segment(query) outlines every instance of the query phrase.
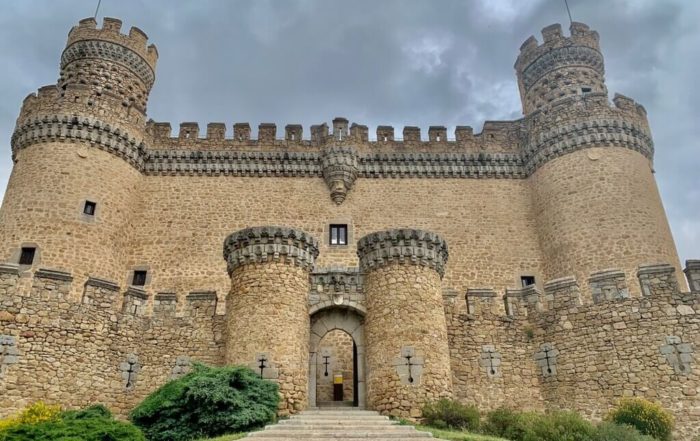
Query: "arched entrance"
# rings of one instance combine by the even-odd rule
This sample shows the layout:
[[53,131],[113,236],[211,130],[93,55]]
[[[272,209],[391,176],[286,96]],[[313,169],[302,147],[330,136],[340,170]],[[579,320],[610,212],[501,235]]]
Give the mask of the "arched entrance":
[[[342,388],[346,394],[352,393],[352,397],[344,395],[342,401],[352,401],[353,405],[361,408],[365,407],[366,388],[365,377],[365,347],[363,326],[364,318],[363,311],[353,308],[329,307],[312,313],[310,320],[311,329],[309,349],[310,353],[309,362],[309,407],[315,407],[332,397],[333,377],[337,375],[342,375]],[[348,381],[347,375],[352,371],[352,380]]]

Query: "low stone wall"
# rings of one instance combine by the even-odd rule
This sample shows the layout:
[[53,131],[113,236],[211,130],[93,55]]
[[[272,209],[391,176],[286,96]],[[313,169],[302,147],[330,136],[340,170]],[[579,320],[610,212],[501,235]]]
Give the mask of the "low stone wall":
[[118,285],[108,281],[90,282],[84,287],[83,303],[67,300],[73,281],[71,275],[65,272],[40,270],[34,274],[18,272],[16,267],[3,266],[0,270],[0,416],[7,416],[38,399],[72,408],[101,402],[122,417],[151,392],[169,380],[188,371],[193,361],[216,365],[223,364],[222,338],[223,318],[212,313],[191,315],[187,306],[182,317],[148,317],[129,312],[117,313],[110,307],[122,295]]

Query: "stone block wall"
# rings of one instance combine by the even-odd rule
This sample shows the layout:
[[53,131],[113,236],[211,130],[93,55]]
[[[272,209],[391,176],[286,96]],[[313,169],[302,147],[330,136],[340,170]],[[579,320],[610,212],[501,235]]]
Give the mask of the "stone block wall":
[[[343,395],[343,401],[353,401],[353,340],[351,336],[342,330],[334,330],[329,332],[320,340],[318,359],[316,368],[317,372],[316,376],[317,380],[316,398],[318,402],[329,402],[334,401],[334,376],[338,374],[342,375]],[[325,365],[327,355],[329,364]],[[327,376],[324,374],[328,372]]]
[[102,402],[120,416],[124,416],[149,393],[170,379],[174,368],[180,372],[183,368],[182,358],[220,366],[223,362],[223,320],[221,316],[175,316],[157,319],[146,315],[116,312],[111,306],[123,290],[116,282],[91,277],[83,287],[82,302],[68,295],[76,289],[72,275],[62,271],[40,269],[33,273],[20,273],[15,266],[0,266],[0,342],[3,348],[0,354],[0,417],[11,414],[33,402],[41,400],[71,408]]

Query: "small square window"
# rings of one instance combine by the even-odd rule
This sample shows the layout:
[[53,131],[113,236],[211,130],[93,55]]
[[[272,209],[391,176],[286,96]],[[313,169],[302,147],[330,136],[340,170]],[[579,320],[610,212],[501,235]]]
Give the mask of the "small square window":
[[590,87],[582,87],[581,90],[582,94],[587,94],[592,92],[592,88]]
[[330,225],[330,245],[347,245],[347,225]]
[[93,216],[95,215],[96,207],[96,203],[91,201],[85,201],[84,210],[83,208],[83,213],[87,215]]
[[132,282],[133,287],[134,286],[144,286],[146,283],[147,271],[141,270],[136,270],[138,271],[134,271]]
[[535,277],[533,276],[521,276],[521,284],[523,288],[535,284]]
[[32,265],[34,261],[36,252],[36,247],[22,247],[19,262],[20,265]]

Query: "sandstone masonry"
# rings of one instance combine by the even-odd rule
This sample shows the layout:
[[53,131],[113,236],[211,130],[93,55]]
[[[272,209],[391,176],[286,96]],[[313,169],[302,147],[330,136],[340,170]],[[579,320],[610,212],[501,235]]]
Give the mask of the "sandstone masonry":
[[542,29],[543,43],[530,36],[521,47],[515,65],[524,116],[516,121],[487,121],[480,132],[458,125],[452,139],[444,126],[431,126],[425,139],[419,128],[378,126],[371,140],[368,127],[340,118],[308,128],[260,123],[256,140],[249,124],[209,123],[200,135],[198,123],[182,123],[174,136],[170,124],[147,119],[148,96],[156,78],[157,50],[137,27],[122,35],[120,20],[107,18],[101,27],[90,17],[70,30],[57,84],[44,86],[24,100],[12,139],[13,171],[0,212],[0,360],[0,417],[39,399],[74,407],[101,401],[123,416],[157,386],[188,372],[193,362],[244,364],[280,386],[282,415],[327,403],[330,393],[323,362],[343,373],[346,399],[383,413],[416,418],[424,402],[448,396],[487,410],[506,405],[529,409],[575,409],[597,420],[623,396],[642,396],[656,400],[674,413],[680,441],[700,436],[700,383],[697,353],[700,342],[700,260],[680,264],[653,175],[654,146],[644,107],[617,93],[609,103],[599,34],[580,23],[572,23],[568,37],[557,24]]

